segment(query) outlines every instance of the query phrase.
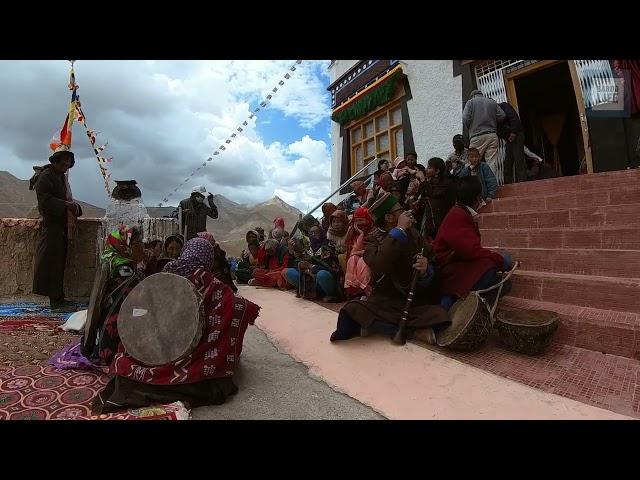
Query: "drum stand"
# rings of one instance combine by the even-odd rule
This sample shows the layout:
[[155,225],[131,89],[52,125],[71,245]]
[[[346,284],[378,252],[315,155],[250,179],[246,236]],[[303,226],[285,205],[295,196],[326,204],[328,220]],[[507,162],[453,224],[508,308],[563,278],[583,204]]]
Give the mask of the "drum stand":
[[[519,262],[515,261],[513,266],[511,270],[503,274],[503,279],[496,284],[488,288],[480,290],[475,291],[478,295],[479,299],[483,302],[489,313],[492,327],[494,325],[495,321],[494,315],[497,308],[498,303],[502,289],[505,283],[510,279],[512,275],[519,266]],[[486,299],[481,294],[487,293],[496,289],[497,287],[498,292],[492,307],[490,307]]]

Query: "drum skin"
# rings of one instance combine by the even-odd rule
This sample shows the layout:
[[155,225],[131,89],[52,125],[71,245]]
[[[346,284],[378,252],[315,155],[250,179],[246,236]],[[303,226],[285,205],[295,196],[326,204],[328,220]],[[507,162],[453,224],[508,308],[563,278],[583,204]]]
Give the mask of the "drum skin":
[[466,297],[459,300],[450,309],[449,314],[452,324],[444,330],[436,334],[438,345],[458,350],[467,351],[475,350],[481,347],[488,339],[491,333],[492,327],[489,311],[479,297],[475,292],[470,292]]
[[204,318],[202,306],[202,297],[191,282],[187,279],[178,275],[167,273],[157,273],[146,278],[133,288],[123,303],[118,320],[118,330],[120,338],[128,354],[140,363],[150,366],[159,366],[176,361],[190,354],[198,344],[204,331]]

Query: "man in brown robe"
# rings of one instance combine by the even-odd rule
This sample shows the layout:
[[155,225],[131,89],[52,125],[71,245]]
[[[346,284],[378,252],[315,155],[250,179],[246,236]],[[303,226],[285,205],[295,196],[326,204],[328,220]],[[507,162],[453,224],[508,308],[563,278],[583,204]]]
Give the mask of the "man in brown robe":
[[66,150],[62,150],[54,153],[49,159],[50,164],[40,170],[35,181],[35,190],[37,195],[38,207],[41,219],[34,263],[33,286],[32,293],[49,297],[52,310],[61,311],[75,311],[73,304],[64,300],[64,273],[66,261],[68,234],[68,218],[70,213],[74,219],[82,215],[82,211],[80,205],[70,199],[67,188],[66,171],[75,164],[73,152]]
[[[408,295],[414,268],[420,275],[413,302],[407,321],[407,326],[410,332],[421,329],[443,328],[451,324],[447,313],[439,304],[437,287],[434,283],[435,271],[427,260],[431,253],[418,232],[414,227],[415,222],[410,212],[404,212],[397,199],[387,192],[371,206],[370,212],[376,222],[376,229],[366,238],[364,258],[372,273],[373,291],[370,297],[348,302],[340,311],[336,330],[331,337],[331,341],[344,340],[357,336],[361,331],[370,329],[393,335],[400,321]],[[431,336],[435,344],[435,335],[432,329]]]

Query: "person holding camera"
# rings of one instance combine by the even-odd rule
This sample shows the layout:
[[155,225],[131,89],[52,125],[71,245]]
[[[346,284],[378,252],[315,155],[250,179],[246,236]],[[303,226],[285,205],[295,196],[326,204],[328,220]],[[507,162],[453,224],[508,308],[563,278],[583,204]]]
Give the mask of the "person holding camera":
[[186,236],[185,242],[196,237],[198,233],[206,231],[206,224],[207,216],[213,219],[218,219],[218,210],[213,201],[213,196],[210,192],[207,197],[208,206],[204,203],[206,191],[205,186],[197,186],[192,189],[190,198],[182,200],[179,205],[182,210],[182,231]]

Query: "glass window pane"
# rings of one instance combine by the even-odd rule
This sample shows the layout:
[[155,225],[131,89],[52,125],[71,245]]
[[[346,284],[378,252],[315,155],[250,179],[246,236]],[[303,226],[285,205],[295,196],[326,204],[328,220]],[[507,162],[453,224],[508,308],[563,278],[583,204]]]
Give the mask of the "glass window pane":
[[402,122],[402,118],[400,106],[391,112],[392,124],[393,125],[400,125]]
[[375,143],[374,138],[370,140],[365,142],[365,156],[370,156],[375,155],[376,152],[375,147]]
[[403,130],[400,128],[395,131],[394,134],[396,150],[396,157],[399,156],[404,156],[403,135]]
[[353,158],[355,158],[355,167],[356,171],[363,167],[364,166],[363,161],[363,150],[362,146],[358,146],[353,149]]
[[351,139],[352,143],[358,143],[361,141],[362,135],[361,126],[359,126],[352,129],[351,134]]
[[388,150],[389,146],[389,138],[388,133],[384,133],[376,137],[377,143],[377,150],[378,152],[386,150]]
[[388,121],[387,114],[385,111],[385,114],[376,118],[376,132],[379,132],[387,129],[388,127]]
[[372,137],[374,134],[374,130],[373,121],[371,121],[364,125],[364,137],[367,138]]

